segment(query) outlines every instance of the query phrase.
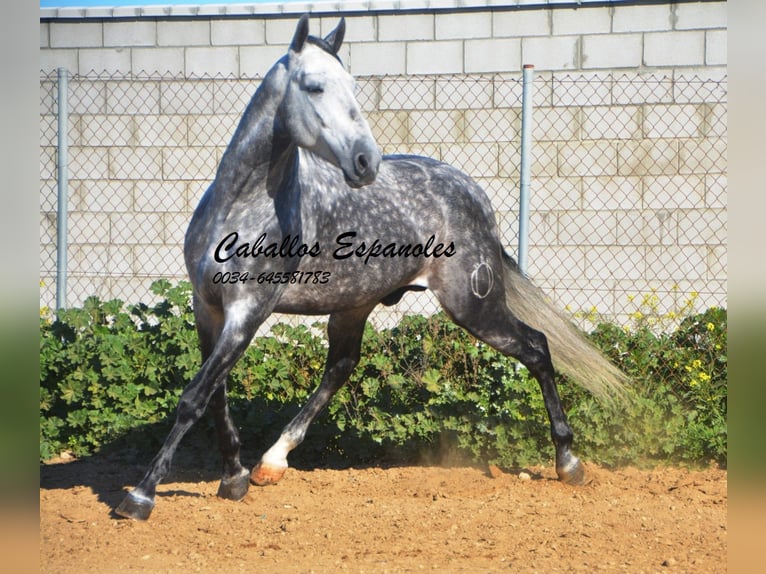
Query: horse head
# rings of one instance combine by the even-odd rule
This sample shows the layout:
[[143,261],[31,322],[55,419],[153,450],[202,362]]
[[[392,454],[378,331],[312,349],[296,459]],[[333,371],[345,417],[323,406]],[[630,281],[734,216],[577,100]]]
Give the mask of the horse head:
[[355,86],[354,79],[344,68],[338,56],[345,32],[345,20],[341,19],[337,27],[323,39],[309,36],[308,16],[304,14],[300,19],[287,56],[287,84],[280,114],[289,137],[299,146],[319,156],[342,170],[346,181],[351,187],[358,188],[371,183],[375,180],[381,160],[381,155],[367,123],[362,115],[354,94]]

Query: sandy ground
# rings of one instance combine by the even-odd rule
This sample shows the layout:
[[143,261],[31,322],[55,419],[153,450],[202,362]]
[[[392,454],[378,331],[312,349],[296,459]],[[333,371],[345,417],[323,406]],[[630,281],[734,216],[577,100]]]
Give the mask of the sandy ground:
[[362,468],[290,469],[279,484],[263,488],[253,486],[243,502],[224,501],[215,496],[218,484],[214,473],[186,461],[160,486],[155,510],[147,523],[115,518],[111,511],[144,469],[115,457],[103,456],[80,461],[58,462],[41,467],[40,510],[40,568],[44,573],[191,573],[278,572],[282,573],[369,572],[670,572],[721,573],[727,569],[727,472],[719,469],[692,471],[677,468],[609,470],[588,465],[589,483],[583,487],[568,487],[557,482],[552,468],[534,468],[509,472],[471,467],[374,466]]

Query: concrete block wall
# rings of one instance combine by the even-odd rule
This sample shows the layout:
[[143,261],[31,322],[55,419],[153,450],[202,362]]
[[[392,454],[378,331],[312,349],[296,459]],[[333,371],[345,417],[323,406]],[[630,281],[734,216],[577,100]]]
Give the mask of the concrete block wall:
[[[443,0],[437,8],[392,11],[393,3],[372,0],[346,10],[347,34],[341,57],[358,80],[360,101],[383,151],[421,153],[453,163],[476,178],[491,196],[508,250],[515,251],[522,64],[531,63],[536,67],[530,272],[553,297],[573,311],[594,308],[621,321],[629,315],[628,296],[655,290],[667,306],[680,305],[690,292],[699,292],[700,307],[726,304],[726,3],[720,2],[615,3],[595,6],[522,1],[464,9],[471,1]],[[156,276],[184,276],[180,246],[189,215],[214,173],[219,159],[258,80],[287,49],[299,11],[286,4],[197,8],[138,8],[41,11],[40,66],[44,77],[63,65],[75,76],[101,76],[99,81],[72,81],[70,92],[71,271],[78,277],[69,302],[77,304],[88,294],[138,301]],[[55,94],[53,81],[41,80],[41,269],[55,259]],[[315,11],[311,30],[325,34],[334,27],[341,12],[324,4],[307,5]],[[51,305],[55,288],[51,273],[44,273],[40,304]],[[415,312],[436,309],[434,301],[424,296],[407,298]]]

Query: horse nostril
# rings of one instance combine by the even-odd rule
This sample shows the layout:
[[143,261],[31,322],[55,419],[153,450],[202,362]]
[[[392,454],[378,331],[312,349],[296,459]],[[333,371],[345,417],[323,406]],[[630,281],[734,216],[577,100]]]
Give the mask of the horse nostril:
[[355,167],[357,175],[361,176],[367,173],[369,166],[369,161],[365,154],[360,153],[356,156],[355,161]]

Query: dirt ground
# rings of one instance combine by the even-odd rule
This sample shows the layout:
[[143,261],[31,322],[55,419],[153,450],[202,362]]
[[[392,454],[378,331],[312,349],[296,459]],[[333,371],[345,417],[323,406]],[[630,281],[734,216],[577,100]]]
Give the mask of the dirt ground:
[[40,566],[43,573],[235,573],[240,572],[321,573],[342,571],[364,573],[437,571],[442,572],[692,572],[698,574],[726,572],[727,562],[727,472],[719,469],[696,471],[668,468],[645,471],[633,469],[609,470],[588,465],[589,483],[583,487],[568,487],[557,482],[552,468],[534,468],[511,472],[471,467],[394,466],[336,469],[290,469],[279,484],[263,488],[253,486],[244,501],[237,503],[216,498],[218,483],[210,469],[198,470],[187,463],[158,488],[157,506],[148,522],[118,519],[110,511],[125,495],[125,475],[137,480],[142,469],[129,467],[119,458],[98,457],[81,461],[61,461],[41,467],[40,510]]

